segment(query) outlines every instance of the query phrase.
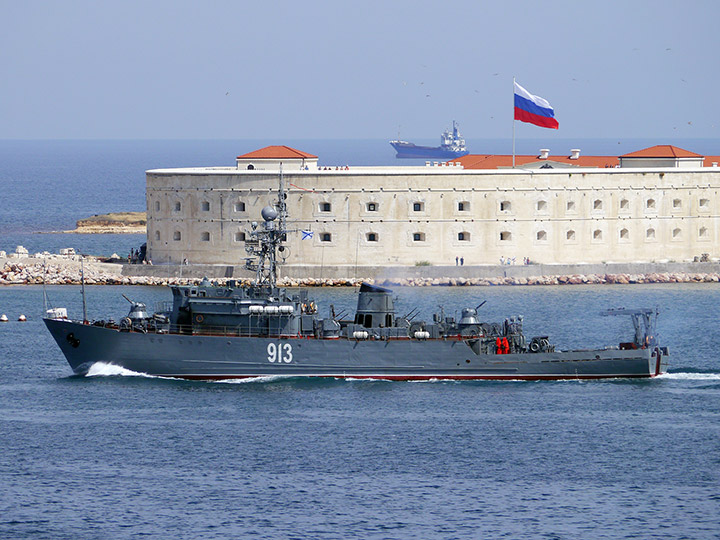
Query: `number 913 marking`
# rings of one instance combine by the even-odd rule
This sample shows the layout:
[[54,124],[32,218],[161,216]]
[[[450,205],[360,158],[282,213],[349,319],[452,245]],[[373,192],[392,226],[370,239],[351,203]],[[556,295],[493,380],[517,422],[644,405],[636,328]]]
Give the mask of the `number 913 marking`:
[[267,360],[272,363],[291,363],[293,359],[292,346],[290,343],[278,343],[270,342],[267,346]]

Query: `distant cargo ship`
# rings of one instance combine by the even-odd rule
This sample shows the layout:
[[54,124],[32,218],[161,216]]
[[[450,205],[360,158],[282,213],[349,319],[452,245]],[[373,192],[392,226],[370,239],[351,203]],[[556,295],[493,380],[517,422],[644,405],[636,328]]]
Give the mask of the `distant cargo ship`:
[[461,136],[458,130],[456,122],[454,120],[452,131],[448,130],[444,131],[441,137],[441,145],[437,147],[419,146],[409,142],[400,140],[390,141],[390,143],[397,152],[396,158],[422,158],[451,159],[463,156],[469,153],[466,148],[465,140]]

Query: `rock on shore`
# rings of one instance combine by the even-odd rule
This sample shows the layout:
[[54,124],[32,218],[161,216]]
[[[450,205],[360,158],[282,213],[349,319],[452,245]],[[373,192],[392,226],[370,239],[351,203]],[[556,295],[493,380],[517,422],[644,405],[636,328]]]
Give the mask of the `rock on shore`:
[[[0,271],[0,285],[23,285],[34,284],[61,285],[76,285],[81,283],[81,264],[77,261],[70,261],[52,260],[47,262],[26,260],[28,261],[7,261]],[[150,285],[187,284],[196,280],[185,278],[161,278],[145,276],[121,276],[122,265],[93,262],[84,262],[84,282],[88,285]]]
[[[604,284],[681,283],[720,282],[720,274],[714,273],[678,273],[560,275],[552,276],[476,278],[424,278],[418,277],[377,280],[356,278],[351,279],[279,278],[279,285],[286,287],[332,287],[359,286],[363,281],[383,286],[498,286],[505,285],[520,286]],[[0,285],[51,284],[81,284],[81,268],[79,257],[65,258],[56,257],[46,260],[32,258],[0,260]],[[140,276],[122,276],[122,265],[88,261],[84,263],[85,283],[89,285],[141,285],[160,286],[195,283],[199,282],[198,278],[185,278]],[[249,279],[235,280],[242,284],[249,284]],[[226,283],[228,279],[218,279],[218,283]]]
[[111,213],[93,216],[76,222],[76,229],[64,232],[72,233],[95,234],[146,234],[146,212],[123,212],[121,213]]

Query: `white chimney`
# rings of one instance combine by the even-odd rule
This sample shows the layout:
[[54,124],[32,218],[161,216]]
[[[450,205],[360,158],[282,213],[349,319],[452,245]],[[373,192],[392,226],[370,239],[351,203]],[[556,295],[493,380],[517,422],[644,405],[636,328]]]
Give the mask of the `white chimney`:
[[570,159],[576,160],[579,158],[581,150],[579,149],[571,149],[571,154]]
[[540,152],[539,159],[545,160],[548,159],[549,154],[550,150],[548,149],[540,149]]

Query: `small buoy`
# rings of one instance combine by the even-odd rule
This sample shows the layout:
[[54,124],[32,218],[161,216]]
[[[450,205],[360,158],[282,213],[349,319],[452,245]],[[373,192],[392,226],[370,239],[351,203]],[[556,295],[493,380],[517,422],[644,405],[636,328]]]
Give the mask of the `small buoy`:
[[7,322],[8,320],[7,316],[5,314],[1,314],[3,315],[0,315],[0,322]]
[[23,314],[22,314],[18,317],[18,321],[23,322],[25,322],[27,320],[25,315]]

